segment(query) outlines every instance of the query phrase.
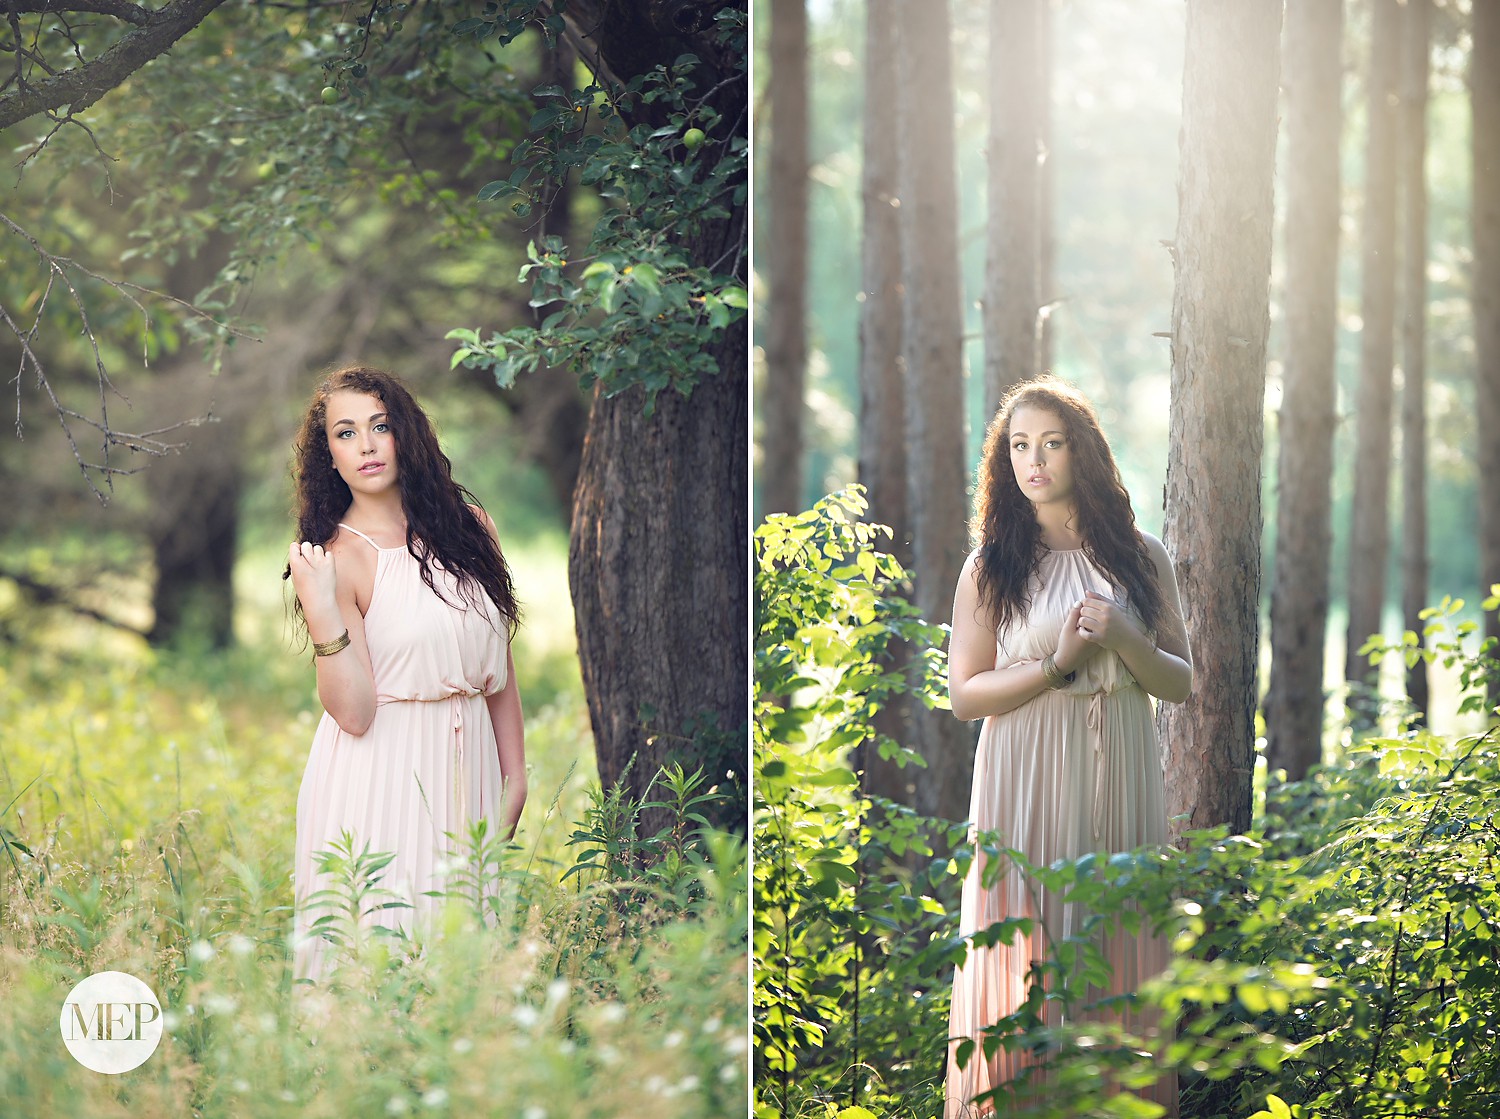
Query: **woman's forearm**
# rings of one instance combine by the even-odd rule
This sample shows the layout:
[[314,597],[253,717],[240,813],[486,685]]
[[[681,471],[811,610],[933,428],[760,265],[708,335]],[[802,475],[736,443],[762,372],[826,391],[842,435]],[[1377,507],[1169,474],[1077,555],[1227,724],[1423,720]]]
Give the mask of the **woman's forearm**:
[[[963,681],[950,681],[950,704],[955,716],[964,722],[1006,713],[1015,709],[1049,689],[1050,685],[1043,673],[1040,660],[979,672]],[[1070,670],[1059,666],[1059,670],[1065,674]]]
[[503,786],[501,820],[501,834],[507,838],[513,836],[527,798],[523,713],[512,660],[507,650],[507,682],[504,688],[486,698],[491,717],[499,759]]
[[350,630],[352,643],[335,653],[315,658],[318,697],[324,708],[345,732],[358,736],[365,733],[373,721],[376,705],[373,675],[362,659],[362,626],[359,643],[335,603],[315,605],[305,609],[309,638],[315,644],[333,640],[346,630]]
[[1159,648],[1143,633],[1138,633],[1138,639],[1132,639],[1115,650],[1138,684],[1149,694],[1167,702],[1180,703],[1186,700],[1191,690],[1193,669],[1184,659]]

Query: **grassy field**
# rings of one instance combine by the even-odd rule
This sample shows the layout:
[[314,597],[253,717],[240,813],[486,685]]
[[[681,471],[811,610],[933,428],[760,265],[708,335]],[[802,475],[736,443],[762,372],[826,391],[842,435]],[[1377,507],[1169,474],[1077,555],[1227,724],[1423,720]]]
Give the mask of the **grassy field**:
[[[35,1116],[376,1116],[460,1113],[544,1119],[566,1116],[718,1116],[744,1113],[746,1094],[746,880],[742,845],[726,838],[661,846],[669,858],[652,870],[588,862],[587,852],[630,839],[618,810],[599,794],[555,542],[511,555],[529,615],[514,654],[527,712],[528,804],[517,838],[486,870],[494,900],[486,910],[455,896],[437,928],[410,952],[355,934],[332,984],[293,992],[288,951],[296,794],[318,710],[308,657],[286,651],[277,557],[257,551],[241,560],[240,648],[222,654],[156,655],[131,636],[59,617],[34,641],[0,656],[0,983],[11,1023],[0,1035],[0,1114]],[[84,975],[113,968],[150,983],[166,1013],[162,1045],[142,1067],[116,1077],[91,1073],[69,1057],[56,1026],[64,995]]]

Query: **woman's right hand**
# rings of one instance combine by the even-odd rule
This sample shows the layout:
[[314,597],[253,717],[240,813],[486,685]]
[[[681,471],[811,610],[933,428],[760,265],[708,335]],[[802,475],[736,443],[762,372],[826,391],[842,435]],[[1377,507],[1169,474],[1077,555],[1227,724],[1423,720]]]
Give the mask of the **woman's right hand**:
[[1057,651],[1054,656],[1054,664],[1066,676],[1086,663],[1099,652],[1101,647],[1081,634],[1079,627],[1083,601],[1072,608],[1062,626]]
[[321,545],[304,541],[290,544],[288,559],[294,590],[303,607],[304,615],[309,611],[338,613],[335,560]]

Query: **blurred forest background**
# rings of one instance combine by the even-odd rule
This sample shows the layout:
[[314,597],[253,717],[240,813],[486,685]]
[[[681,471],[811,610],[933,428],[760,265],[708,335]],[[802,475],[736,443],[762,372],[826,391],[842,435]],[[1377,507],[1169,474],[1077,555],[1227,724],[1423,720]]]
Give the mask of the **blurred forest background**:
[[[1176,233],[1186,8],[1175,0],[1051,0],[1051,126],[1045,161],[1051,177],[1053,288],[1048,292],[1051,371],[1078,386],[1096,403],[1142,527],[1161,535],[1168,438],[1170,342],[1174,266],[1165,243]],[[858,478],[863,104],[866,5],[858,0],[810,0],[807,9],[808,157],[806,428],[796,507],[803,508]],[[1426,156],[1428,221],[1427,383],[1429,606],[1447,595],[1466,599],[1465,617],[1477,618],[1476,447],[1471,242],[1467,0],[1434,4]],[[1363,205],[1370,8],[1352,4],[1344,27],[1335,377],[1338,423],[1334,430],[1326,683],[1331,692],[1343,683],[1347,554],[1354,472],[1354,411],[1361,331],[1360,238]],[[952,71],[969,486],[989,412],[983,404],[984,334],[979,303],[984,293],[990,104],[990,4],[954,2]],[[1261,688],[1270,660],[1268,617],[1276,526],[1277,423],[1285,358],[1285,169],[1278,172],[1266,370]],[[772,134],[769,2],[757,5],[757,292],[755,368],[757,392],[764,392],[772,228],[769,218]],[[1401,633],[1399,548],[1387,554],[1383,632]],[[1436,727],[1457,730],[1453,677],[1436,666],[1432,716]],[[1383,681],[1388,695],[1402,694],[1400,666],[1389,661]],[[756,519],[764,509],[764,469],[756,459]],[[1391,524],[1401,524],[1401,487],[1391,486]],[[764,446],[765,407],[757,406],[757,448]],[[1278,167],[1286,161],[1285,123],[1279,134]]]

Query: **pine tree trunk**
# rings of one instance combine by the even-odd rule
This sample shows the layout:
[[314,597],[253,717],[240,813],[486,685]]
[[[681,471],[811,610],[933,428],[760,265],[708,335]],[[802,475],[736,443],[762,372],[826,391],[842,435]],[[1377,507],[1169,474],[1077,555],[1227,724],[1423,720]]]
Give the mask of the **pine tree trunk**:
[[[1472,49],[1469,78],[1472,112],[1472,224],[1474,268],[1472,295],[1476,342],[1476,418],[1479,435],[1477,457],[1480,590],[1486,598],[1495,584],[1500,584],[1500,4],[1495,0],[1474,0],[1471,18]],[[1500,640],[1500,618],[1492,611],[1485,615],[1484,635]],[[1490,690],[1489,704],[1500,702],[1500,684]]]
[[761,439],[763,455],[760,467],[762,513],[797,512],[804,508],[802,476],[806,348],[805,310],[807,255],[808,159],[807,20],[805,0],[771,0],[770,59],[771,70],[770,223],[764,390],[760,409],[764,424]]
[[1356,409],[1356,440],[1347,586],[1348,612],[1345,676],[1350,688],[1349,705],[1356,729],[1373,729],[1377,707],[1375,693],[1378,674],[1358,650],[1371,635],[1380,632],[1389,542],[1389,485],[1391,464],[1396,226],[1396,107],[1399,89],[1399,41],[1401,18],[1397,0],[1371,0],[1372,20],[1367,89],[1366,183],[1361,240],[1361,337]]
[[[903,335],[906,387],[908,484],[914,537],[915,601],[923,617],[932,622],[948,621],[957,580],[966,552],[966,506],[961,287],[957,243],[957,208],[949,5],[943,2],[897,5],[900,235],[904,294]],[[928,765],[916,781],[916,805],[921,813],[959,820],[968,815],[973,733],[948,712],[914,705],[913,732]]]
[[[895,0],[867,0],[864,71],[862,203],[862,303],[860,325],[859,479],[867,489],[869,521],[892,527],[891,551],[904,566],[912,564],[911,531],[906,489],[905,417],[901,326],[902,304],[897,137],[891,125],[897,114]],[[864,790],[909,805],[914,803],[915,784],[920,772],[883,759],[868,742],[856,763],[863,772]],[[908,694],[892,695],[873,720],[876,731],[905,744],[910,740],[912,700]],[[894,643],[889,653],[893,666],[907,666],[910,652],[903,643]]]
[[1046,0],[990,0],[990,125],[988,143],[988,225],[983,311],[986,418],[993,415],[1004,392],[1014,384],[1034,377],[1038,371],[1038,313],[1040,305],[1040,246],[1039,105],[1042,99],[1038,8]]
[[1053,369],[1054,328],[1052,314],[1059,295],[1056,289],[1056,240],[1054,226],[1054,161],[1052,157],[1052,72],[1053,14],[1050,0],[1038,0],[1038,151],[1039,296],[1043,305],[1038,322],[1038,369],[1047,374]]
[[[1402,256],[1402,354],[1403,386],[1401,415],[1402,509],[1401,565],[1403,626],[1421,637],[1424,624],[1419,612],[1427,605],[1428,579],[1426,498],[1425,377],[1425,338],[1427,245],[1425,172],[1427,95],[1429,76],[1430,0],[1406,0],[1401,50],[1400,163],[1403,235]],[[1419,658],[1407,673],[1407,696],[1425,725],[1429,701],[1427,664]]]
[[1180,156],[1165,543],[1175,565],[1195,667],[1194,691],[1183,705],[1159,704],[1158,721],[1169,814],[1172,834],[1222,823],[1244,832],[1251,822],[1261,529],[1260,484],[1278,81],[1280,0],[1189,0]]
[[1270,618],[1272,659],[1264,707],[1269,771],[1285,770],[1288,781],[1298,781],[1320,760],[1324,704],[1324,654],[1329,598],[1333,433],[1336,429],[1334,371],[1340,207],[1340,177],[1342,0],[1288,0],[1283,79],[1287,98],[1286,251],[1286,349],[1279,420],[1277,527]]
[[870,520],[893,528],[892,552],[905,566],[911,563],[911,533],[906,490],[905,411],[902,372],[902,302],[897,137],[891,125],[897,114],[895,0],[868,0],[864,81],[862,199],[862,301],[860,324],[860,354],[859,479],[867,488]]

